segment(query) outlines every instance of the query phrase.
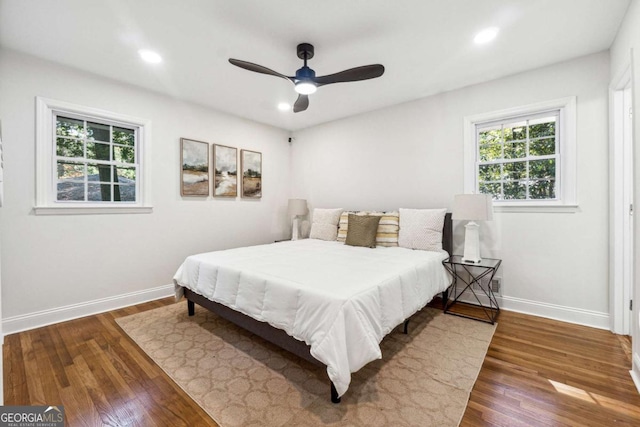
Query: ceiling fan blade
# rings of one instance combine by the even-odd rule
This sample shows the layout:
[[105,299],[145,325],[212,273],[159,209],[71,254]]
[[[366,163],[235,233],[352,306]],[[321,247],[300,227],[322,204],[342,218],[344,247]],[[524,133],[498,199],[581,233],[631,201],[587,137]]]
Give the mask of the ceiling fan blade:
[[314,80],[318,86],[335,83],[357,81],[375,78],[382,76],[385,70],[384,66],[380,64],[375,64],[353,68],[329,75],[317,77]]
[[293,107],[293,112],[295,113],[304,111],[308,108],[309,104],[309,100],[307,95],[304,95],[300,94],[297,99]]
[[277,76],[275,77],[280,77],[293,82],[295,80],[291,77],[289,77],[272,70],[263,66],[245,61],[230,58],[229,61],[232,65],[251,71],[263,74]]

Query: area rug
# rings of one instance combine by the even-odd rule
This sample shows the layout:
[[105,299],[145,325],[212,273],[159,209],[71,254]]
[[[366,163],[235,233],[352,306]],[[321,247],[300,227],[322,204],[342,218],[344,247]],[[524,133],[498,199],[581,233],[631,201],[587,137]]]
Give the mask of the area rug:
[[188,394],[222,427],[241,426],[305,426],[328,425],[369,426],[458,426],[466,407],[470,392],[476,379],[495,329],[492,325],[444,314],[438,310],[427,307],[412,317],[407,336],[398,328],[390,333],[381,344],[383,358],[370,363],[353,375],[350,387],[338,405],[330,403],[329,382],[325,370],[293,355],[238,327],[203,308],[196,306],[196,315],[188,318],[186,303],[182,302],[115,320],[122,329]]

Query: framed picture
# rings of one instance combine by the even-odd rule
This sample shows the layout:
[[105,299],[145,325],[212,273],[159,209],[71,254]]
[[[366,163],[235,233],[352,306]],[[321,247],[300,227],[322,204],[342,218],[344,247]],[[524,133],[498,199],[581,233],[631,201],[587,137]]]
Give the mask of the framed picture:
[[241,150],[242,185],[242,197],[249,198],[261,198],[262,194],[262,154],[258,152],[246,150]]
[[237,148],[214,144],[213,149],[214,182],[213,197],[237,197]]
[[209,196],[209,143],[181,138],[181,196]]

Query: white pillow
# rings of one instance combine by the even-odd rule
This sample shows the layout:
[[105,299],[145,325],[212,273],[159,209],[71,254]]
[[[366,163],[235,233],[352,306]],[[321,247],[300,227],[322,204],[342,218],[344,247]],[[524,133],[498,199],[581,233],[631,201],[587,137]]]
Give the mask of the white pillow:
[[442,234],[446,209],[401,209],[399,211],[399,228],[398,245],[405,248],[432,251],[442,251]]
[[342,208],[332,209],[320,209],[316,208],[313,212],[311,229],[309,238],[322,240],[335,241],[337,237],[339,219],[340,221],[340,216],[343,210]]

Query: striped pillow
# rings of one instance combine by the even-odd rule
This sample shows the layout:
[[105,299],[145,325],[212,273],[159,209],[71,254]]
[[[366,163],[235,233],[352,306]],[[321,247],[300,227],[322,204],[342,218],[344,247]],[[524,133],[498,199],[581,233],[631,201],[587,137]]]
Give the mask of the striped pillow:
[[339,229],[337,239],[338,242],[344,243],[346,239],[348,228],[348,217],[349,213],[354,213],[357,215],[370,215],[381,216],[376,235],[376,246],[393,247],[398,247],[399,219],[399,212],[393,212],[384,213],[380,212],[374,212],[360,211],[358,212],[343,212],[339,221]]
[[382,216],[377,229],[376,240],[376,246],[391,247],[398,247],[399,225],[399,212],[372,212],[368,215],[377,216]]

